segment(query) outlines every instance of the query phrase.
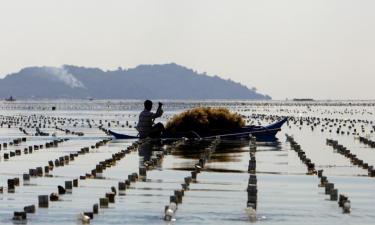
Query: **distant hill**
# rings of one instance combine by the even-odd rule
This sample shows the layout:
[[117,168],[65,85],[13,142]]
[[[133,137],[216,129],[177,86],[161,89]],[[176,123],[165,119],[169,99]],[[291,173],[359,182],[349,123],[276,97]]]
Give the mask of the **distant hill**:
[[157,99],[254,99],[261,100],[272,99],[268,96],[257,93],[254,89],[250,89],[245,86],[230,80],[226,80],[222,79],[217,76],[208,76],[204,74],[200,74],[192,70],[174,63],[169,64],[157,65],[141,65],[135,68],[125,70],[120,68],[113,71],[106,71],[96,68],[89,68],[67,65],[60,68],[54,67],[28,67],[23,69],[17,73],[7,75],[4,79],[0,79],[0,98],[7,98],[12,95],[15,99],[50,99],[65,98],[82,99],[86,98],[103,99],[144,99],[148,98]]

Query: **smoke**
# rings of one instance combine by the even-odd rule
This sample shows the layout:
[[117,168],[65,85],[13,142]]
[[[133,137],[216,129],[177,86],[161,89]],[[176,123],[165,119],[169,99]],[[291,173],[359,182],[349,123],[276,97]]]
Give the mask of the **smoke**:
[[72,88],[86,88],[83,83],[76,78],[75,78],[73,74],[69,73],[65,68],[45,67],[44,69],[48,75],[48,78],[54,81],[62,82]]

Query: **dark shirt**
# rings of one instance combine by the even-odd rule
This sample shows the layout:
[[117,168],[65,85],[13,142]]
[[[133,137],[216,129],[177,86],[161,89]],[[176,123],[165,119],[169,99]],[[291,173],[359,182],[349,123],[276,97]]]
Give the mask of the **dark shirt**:
[[140,138],[144,138],[148,136],[151,130],[154,123],[154,119],[159,117],[163,114],[163,110],[159,107],[156,112],[156,113],[146,110],[142,111],[139,116],[139,120],[136,129],[138,130]]

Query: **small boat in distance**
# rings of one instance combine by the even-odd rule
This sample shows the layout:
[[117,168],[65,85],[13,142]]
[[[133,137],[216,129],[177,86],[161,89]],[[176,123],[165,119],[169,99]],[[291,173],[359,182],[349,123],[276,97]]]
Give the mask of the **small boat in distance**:
[[309,102],[316,101],[314,99],[310,98],[294,98],[293,101],[298,102]]
[[7,101],[12,102],[17,100],[15,99],[14,99],[11,95],[10,97],[5,99],[5,101]]

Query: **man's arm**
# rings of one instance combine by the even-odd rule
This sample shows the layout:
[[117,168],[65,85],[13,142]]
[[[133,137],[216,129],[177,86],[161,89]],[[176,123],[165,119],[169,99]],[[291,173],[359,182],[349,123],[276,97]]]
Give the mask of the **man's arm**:
[[153,117],[154,119],[162,116],[163,112],[162,107],[162,103],[159,102],[159,105],[157,109],[156,113],[153,113]]

